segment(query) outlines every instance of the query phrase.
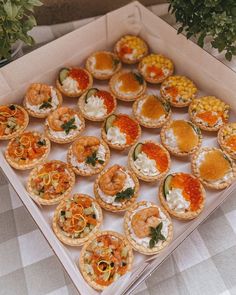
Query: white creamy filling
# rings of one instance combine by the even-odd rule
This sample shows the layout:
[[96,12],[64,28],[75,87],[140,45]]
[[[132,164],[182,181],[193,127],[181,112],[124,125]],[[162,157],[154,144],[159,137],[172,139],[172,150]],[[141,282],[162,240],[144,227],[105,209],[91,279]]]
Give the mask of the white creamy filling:
[[81,91],[79,87],[78,82],[71,77],[69,75],[67,78],[63,80],[62,85],[63,90],[68,93],[72,94],[75,93],[79,93]]
[[142,152],[138,154],[137,158],[134,162],[134,166],[143,174],[147,176],[155,176],[159,174],[161,174],[160,173],[156,166],[156,161],[152,159],[149,159],[147,155],[143,152]]
[[174,134],[173,129],[169,128],[171,129],[167,129],[165,133],[165,143],[169,146],[173,148],[177,148],[178,150],[178,144],[176,136]]
[[123,145],[126,144],[126,134],[122,132],[121,132],[119,128],[115,126],[113,126],[109,128],[107,132],[107,140],[114,144],[119,144]]
[[125,91],[125,92],[120,89],[123,83],[121,82],[123,81],[120,81],[115,84],[115,89],[118,93],[122,93],[123,96],[128,97],[138,95],[141,90],[141,86],[142,87],[141,85],[138,90],[134,91]]
[[[197,116],[195,116],[196,123],[197,122],[203,124],[201,125],[209,126],[209,124],[205,121]],[[217,124],[212,125],[215,127],[222,126],[223,124],[222,118],[220,117],[219,117],[216,123]],[[218,115],[217,112],[212,112],[213,115]]]
[[95,73],[106,75],[112,74],[113,73],[113,69],[97,69],[96,66],[96,58],[93,56],[94,57],[90,58],[90,65],[93,70],[97,72]]
[[92,116],[98,118],[102,117],[107,114],[107,110],[104,104],[104,103],[103,99],[98,97],[99,96],[93,95],[88,98],[86,103],[84,105],[84,109],[87,115]]
[[157,119],[148,118],[148,117],[142,115],[141,112],[142,114],[142,109],[143,105],[145,102],[145,100],[140,100],[138,103],[137,108],[137,112],[141,117],[144,122],[149,123],[156,123],[160,122],[165,119],[165,118],[167,116],[163,115]]
[[175,211],[178,213],[185,213],[185,210],[188,210],[190,206],[190,202],[186,200],[183,196],[183,190],[181,189],[173,189],[169,191],[166,197],[166,200],[168,205],[170,209]]

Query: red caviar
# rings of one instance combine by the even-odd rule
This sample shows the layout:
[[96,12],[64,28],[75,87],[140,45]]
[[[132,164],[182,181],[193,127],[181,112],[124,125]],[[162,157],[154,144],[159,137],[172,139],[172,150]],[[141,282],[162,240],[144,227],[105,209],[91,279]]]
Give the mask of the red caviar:
[[167,170],[168,166],[168,158],[167,154],[163,148],[162,148],[158,145],[154,143],[149,142],[142,145],[142,151],[151,159],[155,160],[156,164],[158,169],[161,173]]
[[226,145],[232,149],[232,150],[236,151],[236,135],[233,135],[229,137],[226,141]]
[[206,111],[204,112],[196,115],[200,118],[209,124],[210,126],[214,126],[219,118],[221,117],[224,122],[226,120],[223,117],[223,116],[222,112],[217,112],[217,114],[216,115],[211,112],[213,111]]
[[168,94],[172,97],[174,102],[176,102],[176,100],[178,93],[178,88],[174,86],[170,86],[165,89]]
[[96,95],[100,98],[102,98],[104,102],[104,106],[105,105],[107,110],[107,114],[111,113],[113,110],[115,106],[114,102],[114,98],[113,97],[108,91],[100,90],[98,91],[97,91]]
[[120,130],[122,132],[126,134],[126,144],[132,144],[139,134],[139,130],[138,125],[134,120],[129,117],[125,115],[118,115],[114,121],[113,124],[113,126],[117,126]]
[[122,46],[120,50],[119,54],[122,58],[125,54],[129,54],[133,52],[133,49],[127,46],[128,45],[123,45],[125,46]]
[[159,68],[153,65],[152,66],[148,66],[147,68],[147,72],[150,77],[150,73],[154,73],[155,74],[154,78],[159,78],[163,76],[164,74],[162,70],[162,69]]
[[88,74],[82,69],[74,68],[70,70],[69,75],[70,77],[74,79],[78,82],[79,86],[80,89],[83,90],[87,88],[89,83],[89,78]]

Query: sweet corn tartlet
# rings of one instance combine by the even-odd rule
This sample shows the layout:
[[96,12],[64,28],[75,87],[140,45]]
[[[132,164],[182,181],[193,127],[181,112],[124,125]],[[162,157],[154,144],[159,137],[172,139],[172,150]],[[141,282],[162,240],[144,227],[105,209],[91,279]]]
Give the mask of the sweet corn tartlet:
[[160,54],[150,54],[142,59],[138,66],[139,71],[147,82],[151,83],[156,84],[163,82],[166,78],[172,75],[174,71],[174,65],[172,61],[168,58]]
[[226,151],[231,157],[231,158],[236,159],[236,123],[228,123],[221,127],[218,133],[218,142],[222,149]]
[[197,92],[197,89],[195,85],[191,80],[184,76],[179,76],[175,75],[177,76],[171,76],[164,80],[162,84],[161,85],[160,92],[163,98],[169,101],[172,106],[177,107],[184,107],[188,106],[195,97]]
[[203,97],[194,99],[191,103],[189,107],[189,115],[192,121],[203,130],[210,131],[215,131],[219,130],[222,125],[223,125],[228,122],[229,116],[229,112],[230,106],[222,101],[222,100],[214,96],[205,96]]

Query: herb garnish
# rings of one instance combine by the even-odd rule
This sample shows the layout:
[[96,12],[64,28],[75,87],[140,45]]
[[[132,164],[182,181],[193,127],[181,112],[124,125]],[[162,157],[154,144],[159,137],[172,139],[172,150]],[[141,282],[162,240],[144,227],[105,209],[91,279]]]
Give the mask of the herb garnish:
[[66,132],[64,133],[69,134],[70,130],[75,129],[77,129],[77,126],[73,123],[75,123],[75,118],[73,118],[71,119],[67,122],[61,125],[61,128]]
[[161,222],[161,224],[160,222],[156,228],[152,227],[150,227],[150,234],[151,240],[149,242],[149,247],[152,248],[154,247],[159,240],[165,241],[167,239],[162,235],[161,231],[163,226],[163,222]]
[[48,108],[52,108],[51,99],[50,99],[47,101],[43,102],[39,108],[40,109]]
[[9,108],[11,110],[15,110],[16,109],[15,105],[10,105]]
[[120,60],[115,58],[113,58],[113,63],[115,68],[120,62]]
[[123,191],[117,193],[115,199],[116,202],[120,202],[126,200],[126,199],[130,199],[133,195],[134,193],[134,189],[130,187],[131,188],[128,188]]
[[170,109],[170,103],[166,101],[163,101],[163,106],[166,112],[169,113]]
[[46,141],[44,138],[43,140],[40,140],[36,143],[40,146],[45,146],[46,145]]
[[97,158],[97,153],[96,151],[91,154],[93,155],[88,156],[85,162],[87,164],[92,164],[90,165],[95,166],[98,161],[99,164],[103,164],[104,162],[104,161]]
[[142,85],[144,81],[143,77],[139,74],[137,73],[133,73],[133,74],[135,78],[139,83],[140,84]]

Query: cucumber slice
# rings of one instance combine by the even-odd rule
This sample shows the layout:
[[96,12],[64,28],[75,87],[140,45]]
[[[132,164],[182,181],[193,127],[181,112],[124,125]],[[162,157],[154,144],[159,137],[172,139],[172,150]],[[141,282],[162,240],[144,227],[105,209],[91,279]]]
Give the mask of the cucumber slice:
[[113,126],[112,125],[115,119],[116,119],[116,115],[112,115],[110,116],[106,119],[105,128],[106,133],[107,133],[109,128]]
[[163,189],[164,197],[166,198],[169,191],[170,191],[171,187],[171,186],[170,184],[173,177],[171,174],[167,176],[164,182]]
[[90,89],[89,89],[86,95],[85,99],[85,103],[87,103],[88,98],[93,95],[95,95],[98,90],[97,88],[92,88]]
[[67,68],[62,68],[59,73],[59,80],[61,84],[62,84],[65,79],[67,78],[69,71],[69,69]]
[[136,160],[138,156],[139,153],[141,153],[143,143],[142,145],[142,143],[138,143],[135,148],[133,154],[133,159]]

